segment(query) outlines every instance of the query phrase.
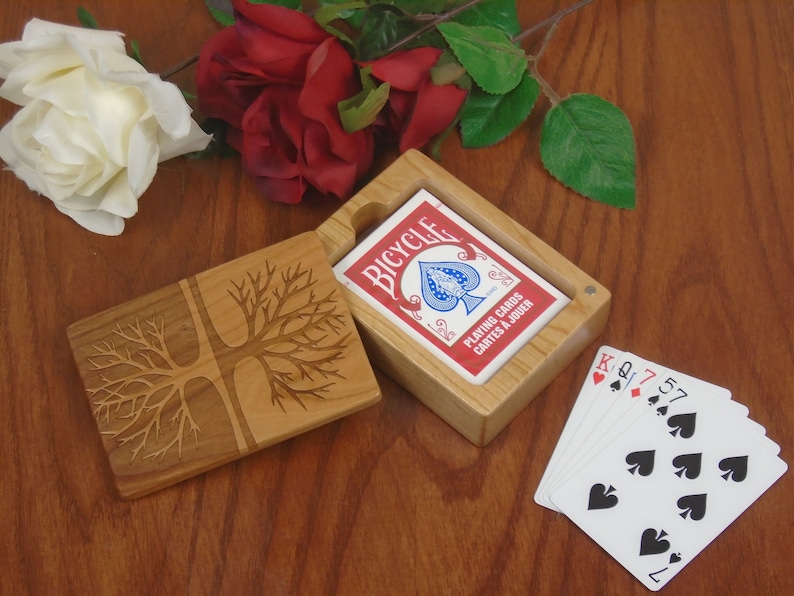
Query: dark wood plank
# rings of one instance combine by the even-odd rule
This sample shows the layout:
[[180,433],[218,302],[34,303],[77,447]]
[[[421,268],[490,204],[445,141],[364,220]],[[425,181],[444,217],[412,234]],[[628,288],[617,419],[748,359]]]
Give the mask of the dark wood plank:
[[[104,238],[84,232],[8,172],[0,172],[0,337],[3,414],[0,418],[0,517],[5,535],[0,543],[1,593],[317,593],[643,594],[647,591],[571,522],[534,504],[532,497],[597,346],[593,344],[486,448],[478,449],[384,375],[377,375],[385,399],[368,409],[136,501],[120,501],[67,341],[67,325],[273,243],[316,228],[339,204],[315,196],[294,208],[262,200],[235,159],[196,162],[178,159],[164,164],[121,238]],[[624,213],[580,198],[546,176],[539,162],[538,145],[544,100],[521,130],[495,148],[463,151],[454,135],[444,144],[442,166],[608,288],[613,294],[611,316],[600,340],[729,388],[780,446],[787,461],[794,447],[794,382],[788,370],[794,360],[794,181],[791,158],[794,147],[794,46],[789,42],[794,6],[785,0],[669,2],[601,0],[563,21],[540,67],[558,93],[595,92],[621,105],[635,126],[638,151],[638,209]],[[665,588],[665,594],[781,594],[794,592],[791,494],[794,482],[788,473]],[[87,3],[103,27],[120,29],[139,42],[152,70],[164,70],[194,52],[215,29],[202,2]],[[17,39],[31,15],[76,24],[73,5],[53,0],[4,5],[0,39]],[[529,25],[557,11],[566,2],[520,2],[522,22]],[[392,152],[378,155],[373,174],[395,159]],[[0,101],[0,121],[7,122],[16,108]],[[190,71],[177,79],[189,87]]]

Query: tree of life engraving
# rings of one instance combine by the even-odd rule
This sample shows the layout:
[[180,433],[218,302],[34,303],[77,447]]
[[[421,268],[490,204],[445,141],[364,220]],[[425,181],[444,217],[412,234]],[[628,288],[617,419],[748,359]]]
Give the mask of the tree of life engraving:
[[127,323],[117,321],[111,337],[92,345],[93,353],[88,359],[91,369],[98,372],[99,383],[87,389],[94,415],[103,428],[102,433],[130,449],[130,464],[138,458],[162,462],[170,451],[181,460],[186,441],[199,448],[201,431],[191,410],[195,405],[188,383],[202,377],[213,385],[228,415],[239,451],[244,451],[257,445],[245,418],[235,378],[235,370],[243,360],[254,359],[264,373],[268,383],[261,388],[261,397],[286,415],[291,415],[284,404],[289,401],[308,411],[311,399],[323,399],[331,387],[343,377],[338,366],[349,338],[333,287],[320,293],[313,271],[297,265],[280,269],[265,262],[259,271],[250,271],[238,280],[229,280],[222,309],[238,309],[242,315],[232,319],[245,325],[242,343],[231,345],[223,340],[219,321],[214,320],[208,311],[200,285],[195,276],[178,284],[190,312],[190,320],[198,338],[198,355],[191,364],[180,364],[169,349],[166,325],[186,325],[185,316],[153,315]]
[[[316,283],[310,270],[301,270],[300,266],[282,271],[280,284],[272,284],[276,269],[266,266],[263,278],[261,271],[255,277],[251,273],[228,293],[244,313],[248,333],[245,345],[251,348],[245,351],[255,357],[268,377],[271,401],[285,412],[283,400],[292,399],[305,409],[304,397],[320,398],[341,376],[334,363],[341,355],[349,335],[340,335],[344,328],[343,321],[330,294],[318,298],[313,288]],[[306,380],[313,381],[302,387],[296,382]],[[325,381],[320,385],[313,383],[318,376]]]
[[102,372],[99,386],[87,389],[97,420],[111,426],[111,418],[117,426],[111,431],[102,432],[116,438],[120,445],[130,444],[132,461],[152,441],[156,442],[165,433],[163,419],[166,408],[176,402],[176,412],[166,421],[171,435],[159,449],[147,455],[147,459],[163,458],[170,449],[177,447],[181,459],[184,438],[192,436],[197,445],[200,429],[193,419],[185,393],[185,386],[191,377],[185,373],[186,369],[174,361],[166,346],[164,338],[164,320],[153,317],[142,323],[138,320],[123,327],[118,322],[112,333],[127,344],[124,348],[117,347],[115,340],[108,340],[93,346],[95,354],[88,359],[94,369]]

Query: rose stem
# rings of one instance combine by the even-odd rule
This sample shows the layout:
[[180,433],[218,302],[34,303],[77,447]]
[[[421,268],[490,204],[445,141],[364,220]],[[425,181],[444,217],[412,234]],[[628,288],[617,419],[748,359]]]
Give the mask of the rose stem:
[[593,2],[595,0],[581,0],[580,2],[560,11],[548,18],[529,28],[513,38],[512,41],[517,43],[522,41],[527,37],[536,31],[550,25],[557,23],[564,17],[580,9]]
[[[419,29],[389,46],[384,52],[387,54],[407,44],[426,32],[439,24],[447,21],[464,11],[482,2],[484,0],[472,0],[463,5],[446,13],[440,15]],[[562,10],[548,18],[522,32],[510,40],[515,43],[519,43],[536,31],[554,23],[560,20],[567,15],[581,9],[595,0],[581,0],[581,1]]]
[[188,58],[171,68],[161,73],[161,79],[167,79],[196,62],[197,62],[200,55],[196,54]]

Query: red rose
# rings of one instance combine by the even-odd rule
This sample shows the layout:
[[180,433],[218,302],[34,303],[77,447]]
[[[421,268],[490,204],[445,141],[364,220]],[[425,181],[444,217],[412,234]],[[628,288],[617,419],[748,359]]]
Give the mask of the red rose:
[[443,50],[430,47],[423,47],[410,50],[396,52],[370,63],[373,76],[381,81],[390,83],[391,88],[388,105],[385,111],[385,121],[380,123],[387,131],[396,133],[399,139],[399,148],[401,152],[424,146],[432,137],[442,132],[453,123],[454,119],[466,97],[467,92],[454,84],[436,85],[431,81],[430,70],[437,62]]
[[200,110],[207,116],[221,119],[228,123],[227,142],[241,153],[243,165],[265,195],[277,201],[297,204],[310,184],[324,193],[346,198],[351,193],[356,181],[366,172],[372,161],[373,143],[370,129],[350,134],[344,131],[338,113],[337,103],[354,95],[360,90],[359,78],[352,60],[338,41],[327,33],[308,15],[275,5],[253,5],[244,0],[234,0],[236,22],[213,37],[202,48],[196,74]]

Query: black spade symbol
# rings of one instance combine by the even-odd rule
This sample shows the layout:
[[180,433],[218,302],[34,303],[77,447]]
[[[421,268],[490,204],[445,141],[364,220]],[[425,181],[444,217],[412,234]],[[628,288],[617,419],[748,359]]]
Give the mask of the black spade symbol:
[[656,404],[660,400],[660,396],[659,395],[655,395],[648,398],[648,404],[652,406]]
[[628,465],[631,466],[628,471],[633,474],[638,474],[641,476],[649,476],[654,470],[655,450],[647,450],[645,451],[638,451],[630,453],[626,456],[625,460]]
[[674,473],[680,477],[686,476],[689,479],[696,479],[700,474],[701,470],[702,454],[700,453],[678,455],[680,456],[674,458],[672,464],[678,470]]
[[719,463],[719,469],[727,473],[721,475],[727,482],[730,478],[735,482],[741,482],[746,479],[748,470],[748,456],[739,456],[722,459]]
[[691,520],[700,521],[705,517],[706,511],[706,506],[707,494],[695,494],[682,497],[677,501],[677,506],[683,511],[679,514],[682,518],[687,519],[687,515]]
[[667,424],[673,430],[669,433],[674,436],[678,436],[685,439],[691,438],[694,434],[696,425],[696,418],[697,414],[693,412],[693,413],[680,414],[672,416],[668,419]]
[[617,490],[611,485],[607,488],[604,484],[598,483],[591,487],[590,492],[588,506],[588,510],[610,509],[618,504],[618,497],[613,493]]
[[619,391],[621,387],[621,385],[620,380],[615,380],[610,386],[613,392]]
[[658,408],[657,409],[657,415],[660,416],[664,416],[666,415],[668,410],[668,406],[662,406]]
[[670,555],[669,563],[672,564],[677,563],[681,561],[681,557],[680,553],[674,553]]
[[644,530],[641,539],[639,556],[659,554],[666,552],[670,547],[670,542],[664,539],[668,534],[663,530],[658,532],[651,528]]

